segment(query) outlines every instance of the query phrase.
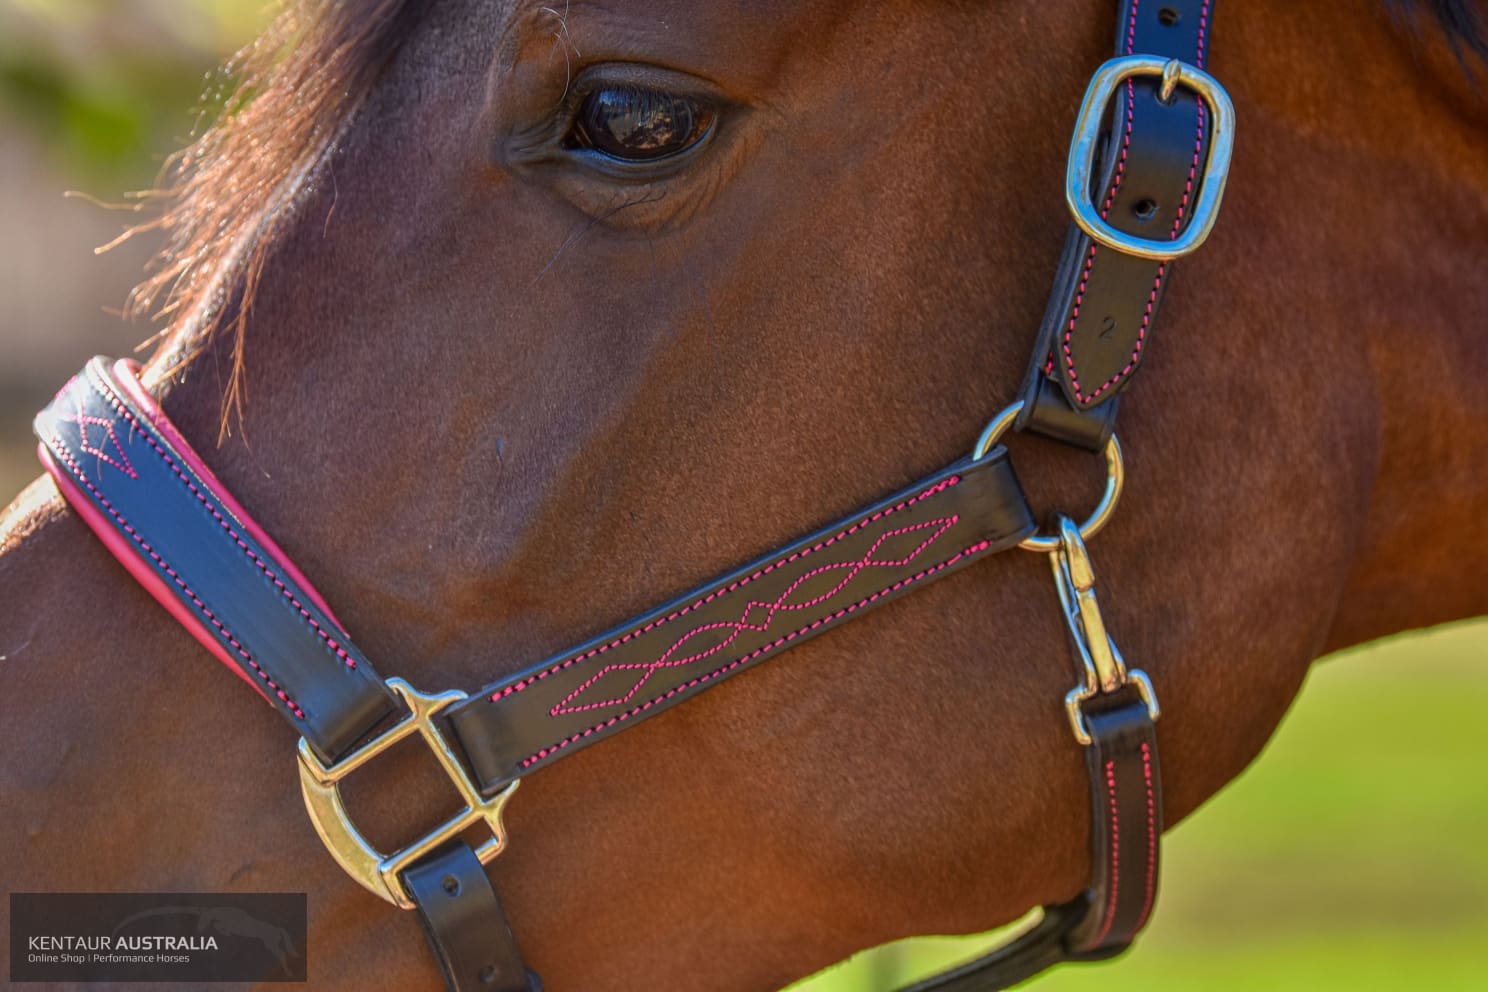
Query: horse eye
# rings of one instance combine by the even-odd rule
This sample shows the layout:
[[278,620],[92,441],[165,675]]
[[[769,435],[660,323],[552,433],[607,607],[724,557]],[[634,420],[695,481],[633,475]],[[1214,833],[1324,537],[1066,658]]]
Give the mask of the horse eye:
[[591,149],[622,162],[648,162],[678,154],[696,145],[708,135],[716,119],[716,111],[693,98],[659,90],[633,86],[612,86],[595,90],[584,97],[566,143],[569,147]]

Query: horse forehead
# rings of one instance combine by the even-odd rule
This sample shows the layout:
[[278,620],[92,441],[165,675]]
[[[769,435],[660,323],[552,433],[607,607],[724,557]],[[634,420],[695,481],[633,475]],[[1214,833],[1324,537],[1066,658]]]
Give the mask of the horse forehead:
[[847,13],[859,0],[752,0],[742,3],[731,0],[501,0],[495,5],[506,23],[513,24],[532,20],[545,21],[556,26],[565,21],[572,23],[593,16],[612,16],[620,14],[642,20],[649,20],[668,28],[682,29],[692,25],[709,26],[734,24],[747,26],[752,32],[769,31],[776,25],[802,23],[823,12]]
[[818,45],[834,26],[851,23],[853,11],[860,6],[894,7],[930,13],[933,5],[920,0],[752,0],[742,3],[732,0],[498,0],[470,0],[497,21],[498,60],[513,62],[526,45],[563,46],[580,59],[591,54],[586,47],[631,46],[642,53],[654,44],[686,62],[728,57],[738,62],[754,56],[770,63],[769,53],[798,45]]
[[423,17],[416,75],[452,76],[493,61],[498,70],[526,59],[557,57],[572,69],[600,61],[652,61],[737,85],[741,96],[769,93],[781,83],[787,60],[817,67],[806,74],[816,78],[851,78],[856,89],[868,78],[889,84],[884,72],[896,53],[906,56],[893,77],[900,85],[933,62],[975,79],[1002,80],[1025,62],[1041,70],[1049,60],[1066,60],[1095,36],[1105,39],[1104,0],[1044,0],[1037,4],[970,4],[931,0],[518,0],[463,0],[431,7]]

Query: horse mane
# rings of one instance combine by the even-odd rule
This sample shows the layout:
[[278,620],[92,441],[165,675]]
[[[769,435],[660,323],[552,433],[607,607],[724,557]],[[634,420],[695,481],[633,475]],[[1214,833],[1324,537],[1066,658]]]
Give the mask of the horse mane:
[[1483,9],[1473,0],[1386,0],[1387,6],[1396,17],[1414,26],[1421,13],[1428,14],[1444,34],[1458,60],[1471,79],[1471,59],[1488,62],[1488,31],[1485,31]]
[[218,73],[215,121],[188,146],[168,159],[157,188],[140,194],[145,204],[162,204],[159,215],[128,230],[124,237],[155,229],[164,233],[164,245],[126,301],[125,316],[166,321],[162,330],[148,341],[160,345],[150,364],[160,379],[182,371],[218,332],[233,335],[233,363],[224,398],[219,440],[228,434],[232,411],[241,412],[244,395],[243,361],[246,324],[267,258],[294,207],[310,191],[318,166],[334,148],[343,130],[424,5],[416,0],[286,0],[266,32],[231,58]]
[[[233,359],[222,407],[219,440],[227,435],[234,412],[240,417],[245,394],[243,367],[246,322],[269,254],[298,202],[310,191],[318,167],[336,145],[347,123],[426,5],[420,0],[287,0],[267,31],[228,61],[219,74],[218,111],[214,121],[193,143],[167,160],[160,188],[141,194],[145,200],[164,204],[158,216],[129,230],[124,237],[151,229],[164,232],[166,243],[126,302],[126,315],[166,321],[149,343],[159,343],[151,366],[162,380],[182,371],[219,332],[233,335]],[[1419,36],[1421,19],[1430,19],[1445,36],[1468,75],[1472,59],[1488,62],[1488,40],[1482,12],[1473,0],[1383,0],[1394,20]]]

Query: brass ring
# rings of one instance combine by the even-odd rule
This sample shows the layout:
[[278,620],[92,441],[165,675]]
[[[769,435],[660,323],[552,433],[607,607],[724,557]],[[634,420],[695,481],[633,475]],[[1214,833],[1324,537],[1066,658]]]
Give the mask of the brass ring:
[[[1081,539],[1088,539],[1099,533],[1109,521],[1119,501],[1124,485],[1124,463],[1121,447],[1114,432],[1103,449],[1107,473],[1106,485],[1099,502],[1088,518],[1078,528]],[[986,455],[1012,425],[1025,405],[1021,399],[1014,402],[997,414],[983,431],[973,450],[973,459],[980,459]],[[1034,533],[1022,541],[1018,546],[1028,550],[1047,553],[1057,550],[1060,545],[1059,537]]]

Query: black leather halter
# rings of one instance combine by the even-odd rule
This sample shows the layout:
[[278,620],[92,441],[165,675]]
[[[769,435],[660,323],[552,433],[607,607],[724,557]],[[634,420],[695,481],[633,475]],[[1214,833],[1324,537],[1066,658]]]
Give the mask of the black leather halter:
[[[1195,248],[1212,224],[1228,166],[1234,116],[1224,91],[1203,69],[1212,20],[1211,0],[1127,0],[1119,6],[1116,54],[1093,78],[1072,145],[1067,197],[1074,217],[1020,398],[991,423],[971,456],[729,574],[474,693],[421,694],[399,679],[382,680],[309,582],[218,481],[141,386],[135,365],[94,359],[36,419],[40,456],[67,500],[132,574],[205,646],[282,714],[301,737],[300,776],[310,817],[335,859],[368,891],[418,913],[449,988],[520,992],[541,986],[522,961],[484,866],[507,843],[500,813],[524,775],[608,737],[876,606],[1016,544],[1048,552],[1081,680],[1064,701],[1074,735],[1086,748],[1090,780],[1091,870],[1087,889],[992,954],[913,986],[911,992],[979,992],[1015,984],[1059,961],[1105,958],[1124,949],[1150,917],[1156,892],[1162,809],[1155,694],[1144,673],[1126,667],[1101,620],[1084,539],[1103,526],[1120,493],[1121,459],[1113,432],[1118,398],[1143,360],[1174,258]],[[425,739],[467,803],[464,811],[400,851],[384,855],[363,839],[341,805],[338,781],[415,732]],[[1110,475],[1101,509],[1081,527],[1059,515],[1056,534],[1041,536],[999,436],[1011,426],[1105,454]],[[464,837],[480,823],[492,836],[474,847]]]

